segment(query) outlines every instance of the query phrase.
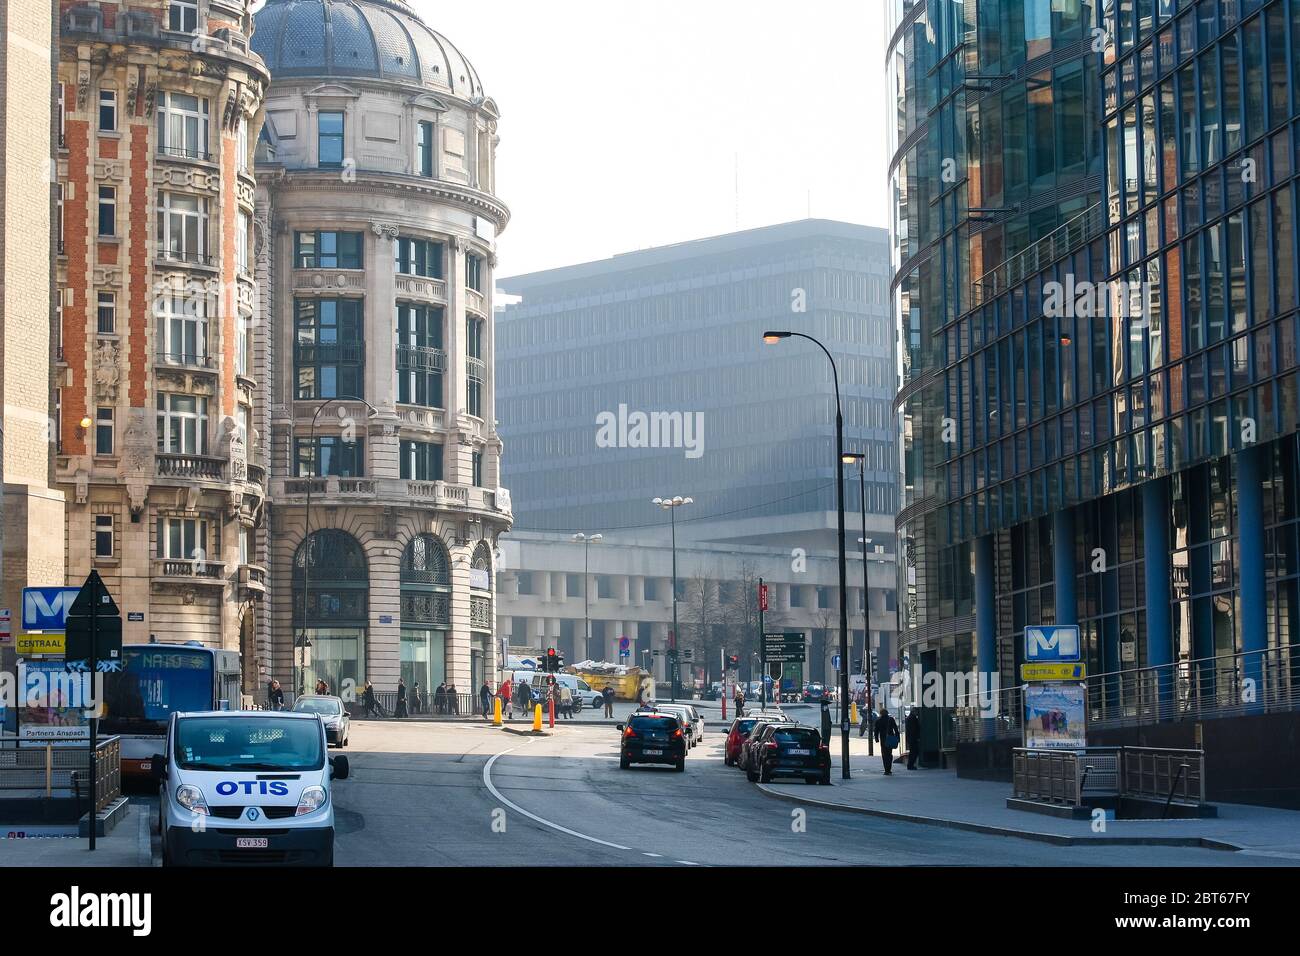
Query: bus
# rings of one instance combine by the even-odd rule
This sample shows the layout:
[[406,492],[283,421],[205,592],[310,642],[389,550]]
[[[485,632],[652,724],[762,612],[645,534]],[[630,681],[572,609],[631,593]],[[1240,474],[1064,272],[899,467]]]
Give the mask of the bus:
[[97,730],[101,736],[120,736],[121,770],[124,777],[149,778],[152,770],[151,756],[161,753],[171,713],[176,712],[221,710],[240,707],[240,655],[235,651],[212,648],[193,641],[180,644],[155,643],[123,645],[121,669],[104,674],[104,711]]

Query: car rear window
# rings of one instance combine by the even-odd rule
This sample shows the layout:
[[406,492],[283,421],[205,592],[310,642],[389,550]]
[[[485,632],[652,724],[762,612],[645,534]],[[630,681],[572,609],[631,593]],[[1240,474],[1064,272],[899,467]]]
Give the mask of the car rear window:
[[631,726],[634,731],[648,731],[671,732],[677,728],[677,720],[667,717],[636,717],[631,721]]
[[820,743],[820,735],[818,731],[811,729],[779,729],[774,732],[773,736],[779,743],[816,745]]
[[757,719],[745,719],[738,722],[738,731],[742,734],[748,734],[757,722]]

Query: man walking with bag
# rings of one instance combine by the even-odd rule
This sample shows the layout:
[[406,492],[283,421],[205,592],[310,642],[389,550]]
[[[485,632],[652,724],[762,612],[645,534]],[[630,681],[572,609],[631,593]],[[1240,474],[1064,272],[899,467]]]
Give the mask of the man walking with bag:
[[885,703],[881,702],[879,713],[874,726],[873,735],[881,746],[881,753],[885,775],[892,775],[893,749],[899,746],[899,729],[896,721],[893,716],[888,713]]

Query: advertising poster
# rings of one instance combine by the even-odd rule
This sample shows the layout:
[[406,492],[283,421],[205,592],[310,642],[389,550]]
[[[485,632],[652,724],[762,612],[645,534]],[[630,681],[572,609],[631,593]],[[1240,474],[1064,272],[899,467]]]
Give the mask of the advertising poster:
[[1024,689],[1025,712],[1025,747],[1032,749],[1073,749],[1086,747],[1086,684],[1071,682],[1028,683]]
[[[19,691],[30,705],[17,708],[18,737],[22,740],[51,742],[89,740],[89,724],[82,708],[71,706],[69,679],[77,680],[80,675],[68,674],[63,661],[24,661],[25,687]],[[28,696],[27,689],[35,686],[41,691]]]

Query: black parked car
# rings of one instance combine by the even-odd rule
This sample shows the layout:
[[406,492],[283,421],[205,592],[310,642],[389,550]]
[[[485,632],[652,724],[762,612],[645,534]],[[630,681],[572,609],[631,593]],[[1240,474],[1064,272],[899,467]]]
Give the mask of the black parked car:
[[616,725],[622,733],[620,745],[620,769],[628,769],[632,763],[657,763],[672,764],[678,772],[684,771],[688,743],[680,720],[674,715],[649,711],[637,711],[630,716],[627,723]]
[[742,744],[737,761],[737,766],[748,774],[753,772],[757,766],[755,749],[767,727],[775,725],[792,725],[796,723],[783,715],[775,717],[768,717],[762,718],[755,722],[748,735]]
[[822,741],[820,732],[816,728],[795,724],[770,724],[763,727],[751,740],[746,770],[749,781],[770,782],[775,776],[802,776],[807,783],[830,784],[831,759],[828,746]]

